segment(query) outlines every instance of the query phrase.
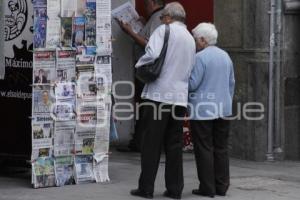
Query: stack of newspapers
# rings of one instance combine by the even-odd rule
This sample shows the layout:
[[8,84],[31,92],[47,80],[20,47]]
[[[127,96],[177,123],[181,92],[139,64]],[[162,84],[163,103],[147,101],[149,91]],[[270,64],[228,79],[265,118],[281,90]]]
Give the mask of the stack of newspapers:
[[33,0],[34,26],[33,82],[32,117],[32,183],[34,188],[38,188],[95,182],[109,182],[108,169],[108,161],[109,141],[112,100],[111,102],[112,73],[111,56],[112,52],[111,35],[111,0]]

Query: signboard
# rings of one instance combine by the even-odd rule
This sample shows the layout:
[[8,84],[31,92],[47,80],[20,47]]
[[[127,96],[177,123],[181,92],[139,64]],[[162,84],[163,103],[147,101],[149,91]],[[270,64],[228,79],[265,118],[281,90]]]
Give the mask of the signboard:
[[[29,118],[31,115],[31,98],[32,66],[32,51],[33,47],[32,43],[33,35],[33,19],[32,0],[3,0],[1,1],[4,17],[4,26],[1,34],[4,38],[4,56],[5,78],[4,80],[0,80],[0,93],[1,117],[0,115],[1,124],[0,128],[1,136],[0,155],[12,155],[30,158],[31,142],[31,121]],[[3,62],[0,63],[3,69]]]

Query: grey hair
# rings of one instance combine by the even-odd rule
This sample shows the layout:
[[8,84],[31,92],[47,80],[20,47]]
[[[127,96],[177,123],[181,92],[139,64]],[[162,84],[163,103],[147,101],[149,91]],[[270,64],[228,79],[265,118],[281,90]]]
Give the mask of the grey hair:
[[194,38],[198,39],[199,38],[203,37],[208,44],[209,45],[215,45],[217,42],[218,36],[218,32],[214,24],[210,23],[201,23],[196,27],[192,30],[192,31]]
[[176,2],[171,2],[173,3],[168,3],[165,7],[163,11],[163,15],[169,16],[174,20],[179,21],[184,23],[186,19],[186,13],[183,6],[180,3]]

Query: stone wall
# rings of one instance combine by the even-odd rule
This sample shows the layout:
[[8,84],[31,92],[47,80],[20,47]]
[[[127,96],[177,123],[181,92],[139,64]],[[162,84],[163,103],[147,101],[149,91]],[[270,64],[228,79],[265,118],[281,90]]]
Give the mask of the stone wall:
[[232,122],[230,145],[231,155],[236,158],[261,161],[265,160],[265,156],[267,149],[267,130],[268,86],[268,78],[269,36],[269,17],[268,13],[269,5],[269,1],[251,0],[253,1],[243,0],[215,0],[214,10],[215,16],[214,20],[219,32],[219,41],[218,45],[226,50],[231,56],[234,63],[236,79],[236,93],[234,102],[235,114],[239,105],[243,106],[248,102],[258,102],[263,104],[265,108],[264,119],[256,121],[249,121],[244,118]]
[[283,25],[284,30],[283,41],[284,44],[283,49],[283,84],[284,106],[284,125],[283,129],[285,134],[285,158],[291,160],[300,160],[300,36],[300,13],[296,14],[287,14],[287,12],[284,16]]
[[[265,107],[265,116],[263,120],[256,121],[242,120],[237,120],[232,123],[230,146],[231,154],[233,157],[250,160],[262,161],[266,159],[267,147],[268,117],[268,108],[269,50],[269,19],[270,1],[249,0],[214,0],[215,23],[219,31],[219,46],[228,51],[232,58],[234,63],[237,83],[235,101],[235,108],[239,102],[241,104],[254,101],[263,103]],[[274,108],[280,112],[279,140],[278,145],[284,150],[281,158],[291,160],[300,160],[300,65],[300,37],[300,15],[296,13],[287,13],[283,12],[282,49],[280,86],[279,90],[280,96],[280,101],[279,106]]]

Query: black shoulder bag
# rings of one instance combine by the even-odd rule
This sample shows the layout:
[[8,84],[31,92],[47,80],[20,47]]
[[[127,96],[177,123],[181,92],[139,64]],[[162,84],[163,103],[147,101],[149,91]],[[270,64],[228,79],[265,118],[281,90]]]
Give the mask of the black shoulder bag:
[[154,61],[154,63],[141,66],[137,68],[136,72],[136,76],[141,82],[145,83],[149,83],[155,81],[159,76],[161,72],[162,68],[164,64],[165,59],[168,47],[168,43],[170,34],[170,26],[168,25],[166,25],[165,31],[164,42],[162,50],[159,57]]

